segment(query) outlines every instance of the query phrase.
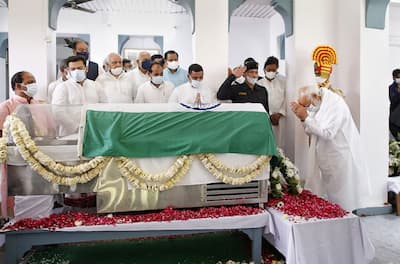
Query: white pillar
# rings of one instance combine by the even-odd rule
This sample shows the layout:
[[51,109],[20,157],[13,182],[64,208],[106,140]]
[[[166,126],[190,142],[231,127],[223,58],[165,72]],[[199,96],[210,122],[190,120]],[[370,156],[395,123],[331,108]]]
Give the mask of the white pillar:
[[[361,29],[360,62],[360,91],[360,130],[363,146],[367,151],[365,152],[371,181],[372,196],[371,197],[371,205],[380,205],[387,200],[387,184],[389,157],[389,149],[388,145],[389,139],[389,123],[388,125],[389,111],[388,85],[391,81],[391,74],[389,54],[389,34],[386,26],[386,30],[373,29],[365,28],[364,25]],[[365,24],[363,19],[362,25]]]
[[48,27],[48,7],[49,1],[45,0],[14,0],[9,2],[9,59],[10,79],[14,73],[23,70],[31,72],[35,77],[40,87],[49,85],[47,84],[56,78],[56,53],[55,32]]
[[193,44],[194,62],[203,66],[204,72],[204,82],[212,89],[217,90],[227,76],[229,39],[228,30],[228,0],[204,0],[198,1],[195,1],[195,33],[193,37]]
[[[287,80],[288,100],[290,102],[297,99],[298,95],[298,89],[303,86],[315,84],[314,72],[313,67],[314,63],[311,58],[313,50],[317,45],[324,44],[329,44],[333,45],[335,29],[333,27],[335,16],[334,12],[322,12],[322,10],[333,10],[334,0],[323,0],[319,1],[311,0],[304,0],[300,1],[294,1],[294,19],[293,17],[294,34],[286,39]],[[286,127],[285,144],[287,155],[292,159],[294,159],[303,177],[307,177],[307,170],[308,158],[307,154],[308,144],[308,138],[305,134],[301,125],[291,112],[288,103],[288,111]],[[310,18],[310,10],[313,10],[313,14]],[[335,66],[332,73],[335,75]]]

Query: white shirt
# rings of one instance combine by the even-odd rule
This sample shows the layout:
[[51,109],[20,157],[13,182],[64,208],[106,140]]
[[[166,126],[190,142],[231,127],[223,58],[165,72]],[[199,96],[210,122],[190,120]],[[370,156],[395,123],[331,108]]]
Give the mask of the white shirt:
[[267,92],[268,92],[268,101],[269,109],[271,114],[278,113],[279,113],[285,116],[286,114],[286,81],[283,76],[279,75],[278,75],[271,81],[267,80],[266,78],[262,78],[262,79],[258,81],[258,84],[266,88]]
[[184,84],[175,88],[171,96],[170,95],[169,103],[184,103],[188,105],[193,105],[196,99],[198,93],[199,95],[200,93],[200,99],[202,104],[212,104],[216,102],[215,95],[209,88],[202,86],[204,87],[197,88],[193,88],[190,82],[188,82]]
[[110,72],[102,73],[96,80],[97,85],[98,83],[99,101],[101,103],[133,103],[135,95],[134,86],[134,82],[129,76],[129,75],[123,72],[117,77],[113,76]]
[[[52,104],[57,105],[74,105],[93,104],[99,102],[98,91],[98,84],[91,80],[87,79],[84,81],[82,85],[70,79],[58,85],[54,92],[52,100]],[[72,106],[73,107],[53,107],[53,111],[59,128],[59,136],[63,137],[78,133],[78,130],[81,117],[81,107],[77,106],[76,107]]]
[[52,104],[62,105],[77,104],[85,104],[98,103],[99,99],[98,95],[99,85],[92,81],[88,79],[85,80],[82,85],[70,79],[58,85],[53,94]]
[[61,78],[57,79],[57,80],[53,82],[48,85],[47,94],[47,98],[46,102],[50,104],[52,102],[52,98],[54,93],[54,91],[58,85],[64,82],[62,79],[63,78]]
[[51,82],[47,87],[45,86],[40,86],[37,92],[34,97],[35,100],[42,101],[46,102],[50,104],[52,100],[52,96],[56,86],[63,82],[62,78],[60,77],[55,81]]
[[134,97],[136,97],[136,94],[139,87],[146,82],[150,80],[150,76],[147,74],[142,73],[138,67],[131,71],[132,72],[127,73],[129,79],[130,78],[134,83]]
[[138,90],[137,95],[134,102],[137,103],[168,103],[168,101],[171,95],[175,88],[173,84],[172,83],[168,81],[164,81],[159,87],[156,87],[151,81],[147,81],[138,88]]

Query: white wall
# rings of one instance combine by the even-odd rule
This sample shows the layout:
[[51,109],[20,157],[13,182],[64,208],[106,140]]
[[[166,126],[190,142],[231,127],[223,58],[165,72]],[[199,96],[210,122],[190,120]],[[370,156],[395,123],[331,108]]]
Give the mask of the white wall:
[[[389,30],[389,34],[390,56],[390,62],[389,60],[390,69],[392,70],[396,68],[400,68],[400,4],[396,4],[392,3],[389,6],[389,25],[388,23]],[[391,76],[388,72],[387,77],[388,81],[388,85],[391,81]]]
[[0,8],[0,32],[8,32],[8,8]]
[[285,30],[283,18],[279,14],[275,14],[269,19],[270,29],[269,39],[270,43],[270,56],[274,56],[278,58],[280,54],[278,53],[279,49],[278,46],[277,37],[285,33]]
[[204,0],[200,1],[195,1],[195,8],[196,12],[195,17],[195,33],[193,36],[193,47],[194,61],[203,66],[205,74],[204,75],[204,80],[205,86],[208,86],[216,92],[221,82],[226,78],[229,56],[228,11],[228,0],[221,0],[217,1],[213,0]]
[[47,86],[49,82],[55,79],[55,57],[56,46],[55,39],[55,33],[47,27],[48,23],[48,1],[36,0],[26,1],[20,0],[9,1],[9,32],[8,36],[9,52],[9,64],[10,76],[19,71],[24,70],[31,72],[36,78],[39,87]]
[[91,60],[101,63],[110,52],[118,52],[118,35],[147,35],[151,36],[155,35],[164,36],[164,51],[171,49],[176,50],[179,54],[182,67],[187,67],[193,60],[192,47],[191,22],[189,16],[185,14],[151,14],[137,13],[133,14],[121,12],[98,12],[94,14],[90,14],[72,10],[68,10],[62,9],[59,14],[57,33],[63,33],[90,34],[91,46]]
[[263,76],[263,72],[262,67],[267,57],[271,55],[270,48],[270,26],[269,19],[237,17],[232,17],[231,19],[229,39],[229,66],[233,68],[239,65],[242,65],[244,60],[249,57],[253,57],[260,65],[260,75]]

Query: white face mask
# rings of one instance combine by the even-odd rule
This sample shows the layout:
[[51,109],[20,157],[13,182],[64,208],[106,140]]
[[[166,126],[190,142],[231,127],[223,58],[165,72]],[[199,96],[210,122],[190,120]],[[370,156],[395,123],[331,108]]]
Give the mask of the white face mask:
[[253,85],[257,82],[258,78],[254,78],[250,77],[247,76],[246,78],[247,82]]
[[81,70],[77,69],[77,70],[70,71],[69,74],[71,79],[77,82],[81,82],[86,79],[86,72],[85,70]]
[[192,80],[191,83],[192,87],[196,89],[199,89],[201,86],[202,82],[197,80]]
[[158,85],[162,84],[164,81],[163,76],[152,76],[151,79],[152,83]]
[[179,61],[168,61],[167,66],[168,68],[172,70],[176,70],[179,66]]
[[395,81],[397,84],[400,84],[400,78],[396,78]]
[[319,85],[325,82],[327,79],[323,78],[319,76],[316,76],[315,79],[317,84]]
[[110,71],[111,73],[116,76],[120,75],[123,71],[123,68],[121,67],[116,67],[118,68],[110,69]]
[[37,93],[38,89],[38,85],[36,83],[33,83],[29,84],[23,85],[27,90],[22,91],[27,95],[27,96],[32,97]]
[[238,84],[243,84],[245,82],[245,78],[242,76],[238,78],[236,78],[235,82],[240,83]]
[[316,112],[320,109],[321,101],[319,100],[313,100],[312,98],[311,103],[307,108],[308,111],[311,112]]
[[274,72],[270,71],[271,72],[265,72],[265,75],[267,79],[272,80],[276,77],[277,73],[278,72]]

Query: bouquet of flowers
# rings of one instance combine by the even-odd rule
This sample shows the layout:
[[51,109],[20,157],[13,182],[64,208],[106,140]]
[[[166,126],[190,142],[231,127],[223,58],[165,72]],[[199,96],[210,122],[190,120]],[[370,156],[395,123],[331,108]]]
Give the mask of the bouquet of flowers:
[[282,184],[286,186],[288,193],[296,195],[302,193],[302,188],[300,184],[299,172],[295,165],[286,157],[282,149],[278,149],[279,157],[273,157],[270,162],[270,179],[271,193],[272,197],[277,198],[281,198],[283,194],[282,188]]

